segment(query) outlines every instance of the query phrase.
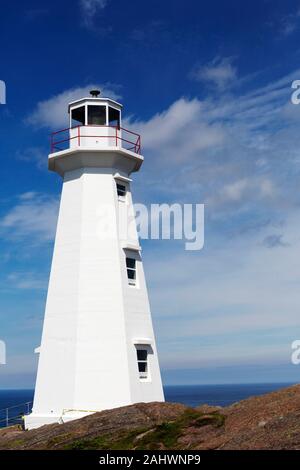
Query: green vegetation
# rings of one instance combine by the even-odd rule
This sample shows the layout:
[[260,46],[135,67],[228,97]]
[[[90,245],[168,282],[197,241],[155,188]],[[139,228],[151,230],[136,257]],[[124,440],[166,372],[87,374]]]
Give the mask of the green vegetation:
[[19,439],[16,439],[9,443],[9,449],[14,449],[18,447],[23,444],[23,440]]
[[67,450],[129,450],[134,448],[134,442],[137,436],[146,432],[149,429],[139,429],[129,432],[124,432],[115,436],[111,435],[99,436],[94,438],[88,439],[78,439],[64,447]]
[[171,449],[176,449],[178,445],[178,440],[185,429],[190,427],[197,428],[209,425],[216,427],[220,427],[224,425],[225,420],[225,416],[217,412],[209,414],[203,414],[195,410],[189,409],[175,420],[157,425],[152,428],[150,427],[141,429],[137,429],[133,431],[124,431],[115,435],[104,435],[89,439],[78,439],[64,447],[68,450],[129,450],[134,449],[138,450]]
[[225,416],[217,412],[210,415],[205,415],[200,417],[196,419],[194,425],[198,426],[199,427],[207,425],[212,425],[216,427],[220,427],[224,425],[225,421]]

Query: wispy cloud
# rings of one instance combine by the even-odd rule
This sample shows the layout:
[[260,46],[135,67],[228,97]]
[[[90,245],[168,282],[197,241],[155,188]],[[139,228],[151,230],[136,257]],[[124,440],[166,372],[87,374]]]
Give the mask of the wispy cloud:
[[210,63],[204,65],[200,65],[195,68],[191,73],[191,78],[197,81],[207,83],[205,84],[216,86],[219,90],[223,90],[229,88],[236,82],[237,78],[237,68],[233,65],[234,59],[233,57],[227,57],[223,58],[219,57],[215,57]]
[[26,162],[34,162],[38,169],[42,169],[43,170],[47,168],[47,150],[41,147],[30,147],[21,151],[21,150],[17,151],[16,156],[17,160],[23,161]]
[[[221,356],[224,362],[231,365],[234,357],[251,357],[255,363],[264,363],[269,352],[274,357],[289,361],[291,337],[295,328],[300,328],[298,309],[300,299],[296,287],[300,274],[296,260],[300,252],[299,237],[299,210],[300,198],[298,188],[300,154],[297,138],[300,121],[299,107],[290,103],[291,81],[300,76],[300,70],[244,94],[234,91],[230,96],[215,95],[202,100],[183,98],[179,99],[166,109],[144,122],[130,120],[129,125],[141,131],[145,158],[144,173],[150,188],[147,196],[150,201],[154,192],[161,199],[204,202],[206,206],[206,244],[201,252],[190,257],[179,253],[175,246],[169,245],[164,252],[157,247],[159,257],[151,255],[145,265],[155,319],[166,368],[180,359],[186,367],[199,364],[199,357],[217,364]],[[145,195],[145,185],[143,180],[141,194]],[[245,351],[245,341],[250,343]],[[255,357],[250,354],[255,347]]]
[[180,163],[192,163],[199,153],[213,147],[218,148],[224,143],[225,135],[222,126],[218,123],[209,122],[206,118],[207,108],[207,104],[196,99],[191,100],[184,98],[180,98],[171,105],[168,109],[157,114],[146,122],[130,122],[127,124],[136,128],[141,132],[143,141],[143,148],[147,151],[155,152],[158,157],[155,157],[155,163],[162,166],[166,166],[170,164],[173,169]]
[[89,95],[89,91],[96,88],[101,90],[102,95],[111,97],[113,99],[117,99],[121,97],[116,93],[117,85],[107,84],[93,84],[90,84],[83,87],[75,87],[64,91],[48,99],[39,102],[36,107],[26,119],[26,123],[38,128],[45,127],[52,129],[57,129],[68,126],[68,103],[75,100]]
[[300,201],[296,191],[297,178],[291,177],[291,171],[298,173],[299,152],[296,137],[300,121],[299,109],[290,102],[292,80],[300,75],[300,71],[296,71],[274,82],[270,83],[245,94],[236,93],[224,96],[215,94],[203,100],[182,98],[173,103],[170,107],[144,122],[131,119],[128,124],[141,132],[144,152],[147,157],[144,164],[152,184],[161,192],[170,196],[187,200],[191,196],[211,206],[210,214],[215,216],[222,213],[225,218],[230,214],[237,216],[238,212],[252,210],[254,218],[266,211],[271,215],[272,209],[279,215],[279,208],[284,204],[295,208]]
[[197,256],[189,257],[180,254],[160,253],[160,259],[147,255],[145,267],[149,285],[155,322],[159,332],[160,344],[164,354],[166,368],[178,360],[190,367],[200,365],[203,360],[212,364],[241,362],[242,357],[249,362],[264,364],[268,356],[288,362],[290,357],[290,340],[300,328],[299,309],[300,296],[296,287],[300,273],[299,267],[295,261],[300,253],[299,232],[299,221],[297,216],[292,216],[285,226],[286,238],[292,242],[289,246],[281,242],[276,248],[276,253],[260,241],[265,239],[269,230],[267,226],[263,231],[207,249]]
[[37,193],[32,191],[20,195],[15,205],[11,207],[8,211],[0,220],[0,232],[3,237],[15,240],[27,241],[25,243],[40,245],[46,242],[52,241],[54,237],[58,211],[58,202],[57,198],[50,195]]
[[48,283],[47,279],[43,279],[36,273],[24,271],[21,272],[19,271],[17,272],[13,272],[9,273],[6,279],[6,286],[10,288],[24,290],[34,290],[38,289],[38,290],[42,289],[43,290],[47,287],[47,283]]
[[82,21],[84,26],[89,29],[94,29],[94,24],[96,16],[106,7],[109,1],[110,0],[79,0],[80,10],[81,8]]
[[287,15],[282,18],[281,18],[279,26],[279,33],[283,36],[288,36],[295,32],[299,27],[300,25],[300,8],[293,13]]

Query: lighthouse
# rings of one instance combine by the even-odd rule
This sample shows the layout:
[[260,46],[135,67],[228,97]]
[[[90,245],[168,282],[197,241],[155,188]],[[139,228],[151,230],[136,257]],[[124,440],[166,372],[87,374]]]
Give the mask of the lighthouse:
[[143,162],[140,135],[122,127],[122,105],[114,100],[101,97],[99,90],[92,90],[89,96],[70,103],[68,107],[70,123],[68,128],[52,133],[51,152],[48,158],[49,170],[61,175],[63,183],[47,297],[41,345],[35,351],[40,354],[32,413],[25,417],[25,429],[31,429],[55,422],[62,423],[96,412],[141,402],[164,401],[158,358],[142,261],[142,252],[136,229],[131,190],[131,176],[140,169]]

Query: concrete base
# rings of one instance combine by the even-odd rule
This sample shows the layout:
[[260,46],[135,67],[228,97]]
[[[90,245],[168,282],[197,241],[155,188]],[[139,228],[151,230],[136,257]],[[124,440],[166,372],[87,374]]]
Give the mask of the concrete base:
[[41,415],[32,413],[24,416],[24,426],[26,430],[36,429],[42,426],[51,424],[55,423],[62,424],[74,420],[82,418],[88,415],[93,414],[92,412],[75,411],[71,412],[61,415],[53,415],[55,414],[47,415]]

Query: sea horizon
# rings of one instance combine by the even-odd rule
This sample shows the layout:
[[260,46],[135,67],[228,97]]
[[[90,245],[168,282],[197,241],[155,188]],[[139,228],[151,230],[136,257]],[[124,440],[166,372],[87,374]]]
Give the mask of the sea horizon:
[[[195,384],[185,385],[179,384],[163,385],[165,401],[173,403],[181,403],[187,406],[194,407],[200,406],[205,404],[213,406],[220,406],[224,407],[251,397],[266,394],[295,384],[288,382],[268,382],[264,383],[258,382],[254,383],[226,384]],[[9,408],[9,424],[16,422],[20,422],[20,417],[30,411],[34,395],[34,389],[9,389],[0,389],[0,427],[7,425],[7,408]],[[18,421],[14,421],[14,417],[18,417]]]
[[[219,382],[221,383],[199,383],[195,384],[191,383],[177,384],[163,384],[163,388],[168,387],[191,387],[222,386],[226,386],[261,385],[295,385],[300,382],[300,379],[299,382],[289,382],[291,381],[283,382],[266,381],[262,382],[241,382],[225,383]],[[22,387],[18,388],[12,387],[0,387],[0,392],[3,391],[34,391],[35,387]]]

